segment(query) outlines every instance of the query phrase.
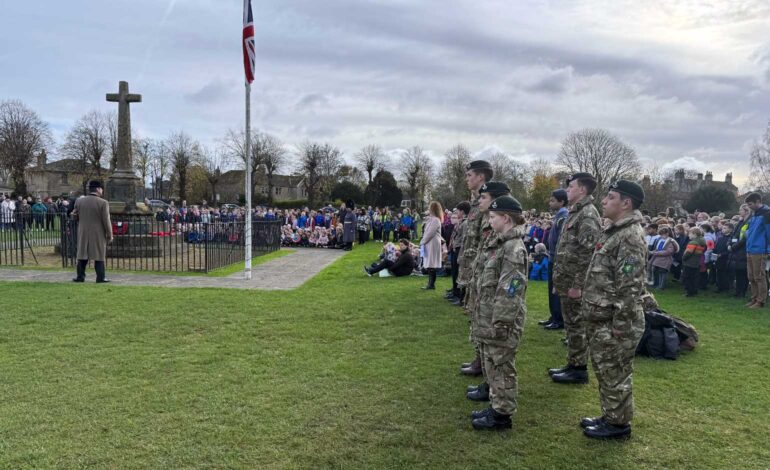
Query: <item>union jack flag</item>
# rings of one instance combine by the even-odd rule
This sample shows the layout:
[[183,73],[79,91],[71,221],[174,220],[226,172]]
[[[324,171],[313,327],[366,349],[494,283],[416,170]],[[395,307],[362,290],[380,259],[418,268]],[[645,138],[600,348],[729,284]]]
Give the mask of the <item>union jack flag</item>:
[[243,57],[246,80],[249,84],[253,82],[255,71],[255,59],[256,55],[255,44],[255,35],[252,10],[251,4],[251,0],[244,0],[243,23],[243,41],[242,45],[243,49]]

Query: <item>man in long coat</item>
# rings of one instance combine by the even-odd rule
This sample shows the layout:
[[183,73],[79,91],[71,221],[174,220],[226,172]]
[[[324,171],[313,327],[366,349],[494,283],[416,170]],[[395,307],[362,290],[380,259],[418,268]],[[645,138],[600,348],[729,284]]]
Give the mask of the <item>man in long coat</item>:
[[343,242],[345,245],[345,250],[352,250],[352,246],[355,239],[356,231],[356,224],[357,220],[355,212],[355,205],[352,200],[348,200],[346,206],[346,212],[343,218],[342,214],[341,216],[343,224]]
[[107,244],[113,240],[108,201],[102,198],[103,190],[101,183],[94,180],[89,182],[89,195],[78,199],[74,204],[73,216],[78,218],[77,271],[77,277],[72,280],[76,282],[85,282],[85,269],[89,260],[93,260],[97,278],[95,282],[100,283],[111,282],[105,278],[105,264]]

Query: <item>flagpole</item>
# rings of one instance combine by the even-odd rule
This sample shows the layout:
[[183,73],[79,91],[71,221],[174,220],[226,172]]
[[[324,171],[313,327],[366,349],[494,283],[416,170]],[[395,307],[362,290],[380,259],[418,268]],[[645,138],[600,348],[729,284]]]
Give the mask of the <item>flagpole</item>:
[[246,120],[245,135],[245,150],[246,160],[245,181],[246,207],[245,230],[245,259],[244,280],[251,280],[252,276],[251,268],[252,256],[252,172],[250,118],[250,96],[251,86],[247,79],[245,86],[245,106]]

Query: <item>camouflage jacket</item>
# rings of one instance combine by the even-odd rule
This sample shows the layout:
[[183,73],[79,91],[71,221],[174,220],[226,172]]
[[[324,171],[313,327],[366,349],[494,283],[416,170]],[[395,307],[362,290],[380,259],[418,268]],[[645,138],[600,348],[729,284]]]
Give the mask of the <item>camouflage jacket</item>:
[[598,212],[593,204],[594,198],[591,196],[587,196],[576,203],[569,211],[567,219],[563,224],[557,247],[557,255],[553,273],[553,284],[560,296],[565,296],[570,288],[583,289],[586,272],[594,247],[601,235],[601,220]]
[[645,293],[647,247],[641,225],[642,213],[636,212],[613,223],[606,228],[595,248],[588,270],[582,295],[583,311],[587,321],[597,322],[613,321],[613,328],[623,331],[631,328],[631,323],[643,318],[642,297]]
[[478,304],[478,278],[484,266],[484,261],[482,253],[487,247],[488,243],[495,243],[496,236],[489,223],[489,218],[488,213],[481,214],[480,235],[479,241],[476,247],[476,255],[470,264],[468,287],[470,294],[466,303],[466,308],[475,311]]
[[462,286],[469,286],[472,275],[473,264],[476,257],[481,240],[481,233],[482,215],[479,208],[479,198],[477,194],[471,201],[471,208],[465,223],[465,229],[463,243],[463,249],[458,261],[459,269],[457,283]]
[[525,226],[517,226],[503,234],[493,233],[488,239],[478,257],[477,262],[481,267],[477,281],[479,305],[476,315],[476,327],[474,331],[475,338],[484,343],[502,346],[516,346],[522,332],[526,313],[526,298],[528,259],[527,251],[522,239],[525,233]]

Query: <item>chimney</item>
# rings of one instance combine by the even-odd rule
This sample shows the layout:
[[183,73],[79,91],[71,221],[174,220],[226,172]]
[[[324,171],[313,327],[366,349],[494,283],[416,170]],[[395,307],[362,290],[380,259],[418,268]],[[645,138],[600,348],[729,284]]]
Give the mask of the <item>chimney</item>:
[[44,149],[38,154],[37,159],[37,165],[40,169],[44,168],[47,162],[47,157],[46,152]]
[[708,171],[705,176],[705,181],[708,182],[712,182],[713,180],[713,176],[712,172]]
[[702,173],[698,173],[697,175],[697,179],[698,181],[702,181],[703,179],[703,175]]
[[678,180],[683,180],[685,175],[685,171],[682,169],[680,169],[675,172],[675,179]]
[[732,173],[727,173],[725,177],[725,183],[732,185]]

